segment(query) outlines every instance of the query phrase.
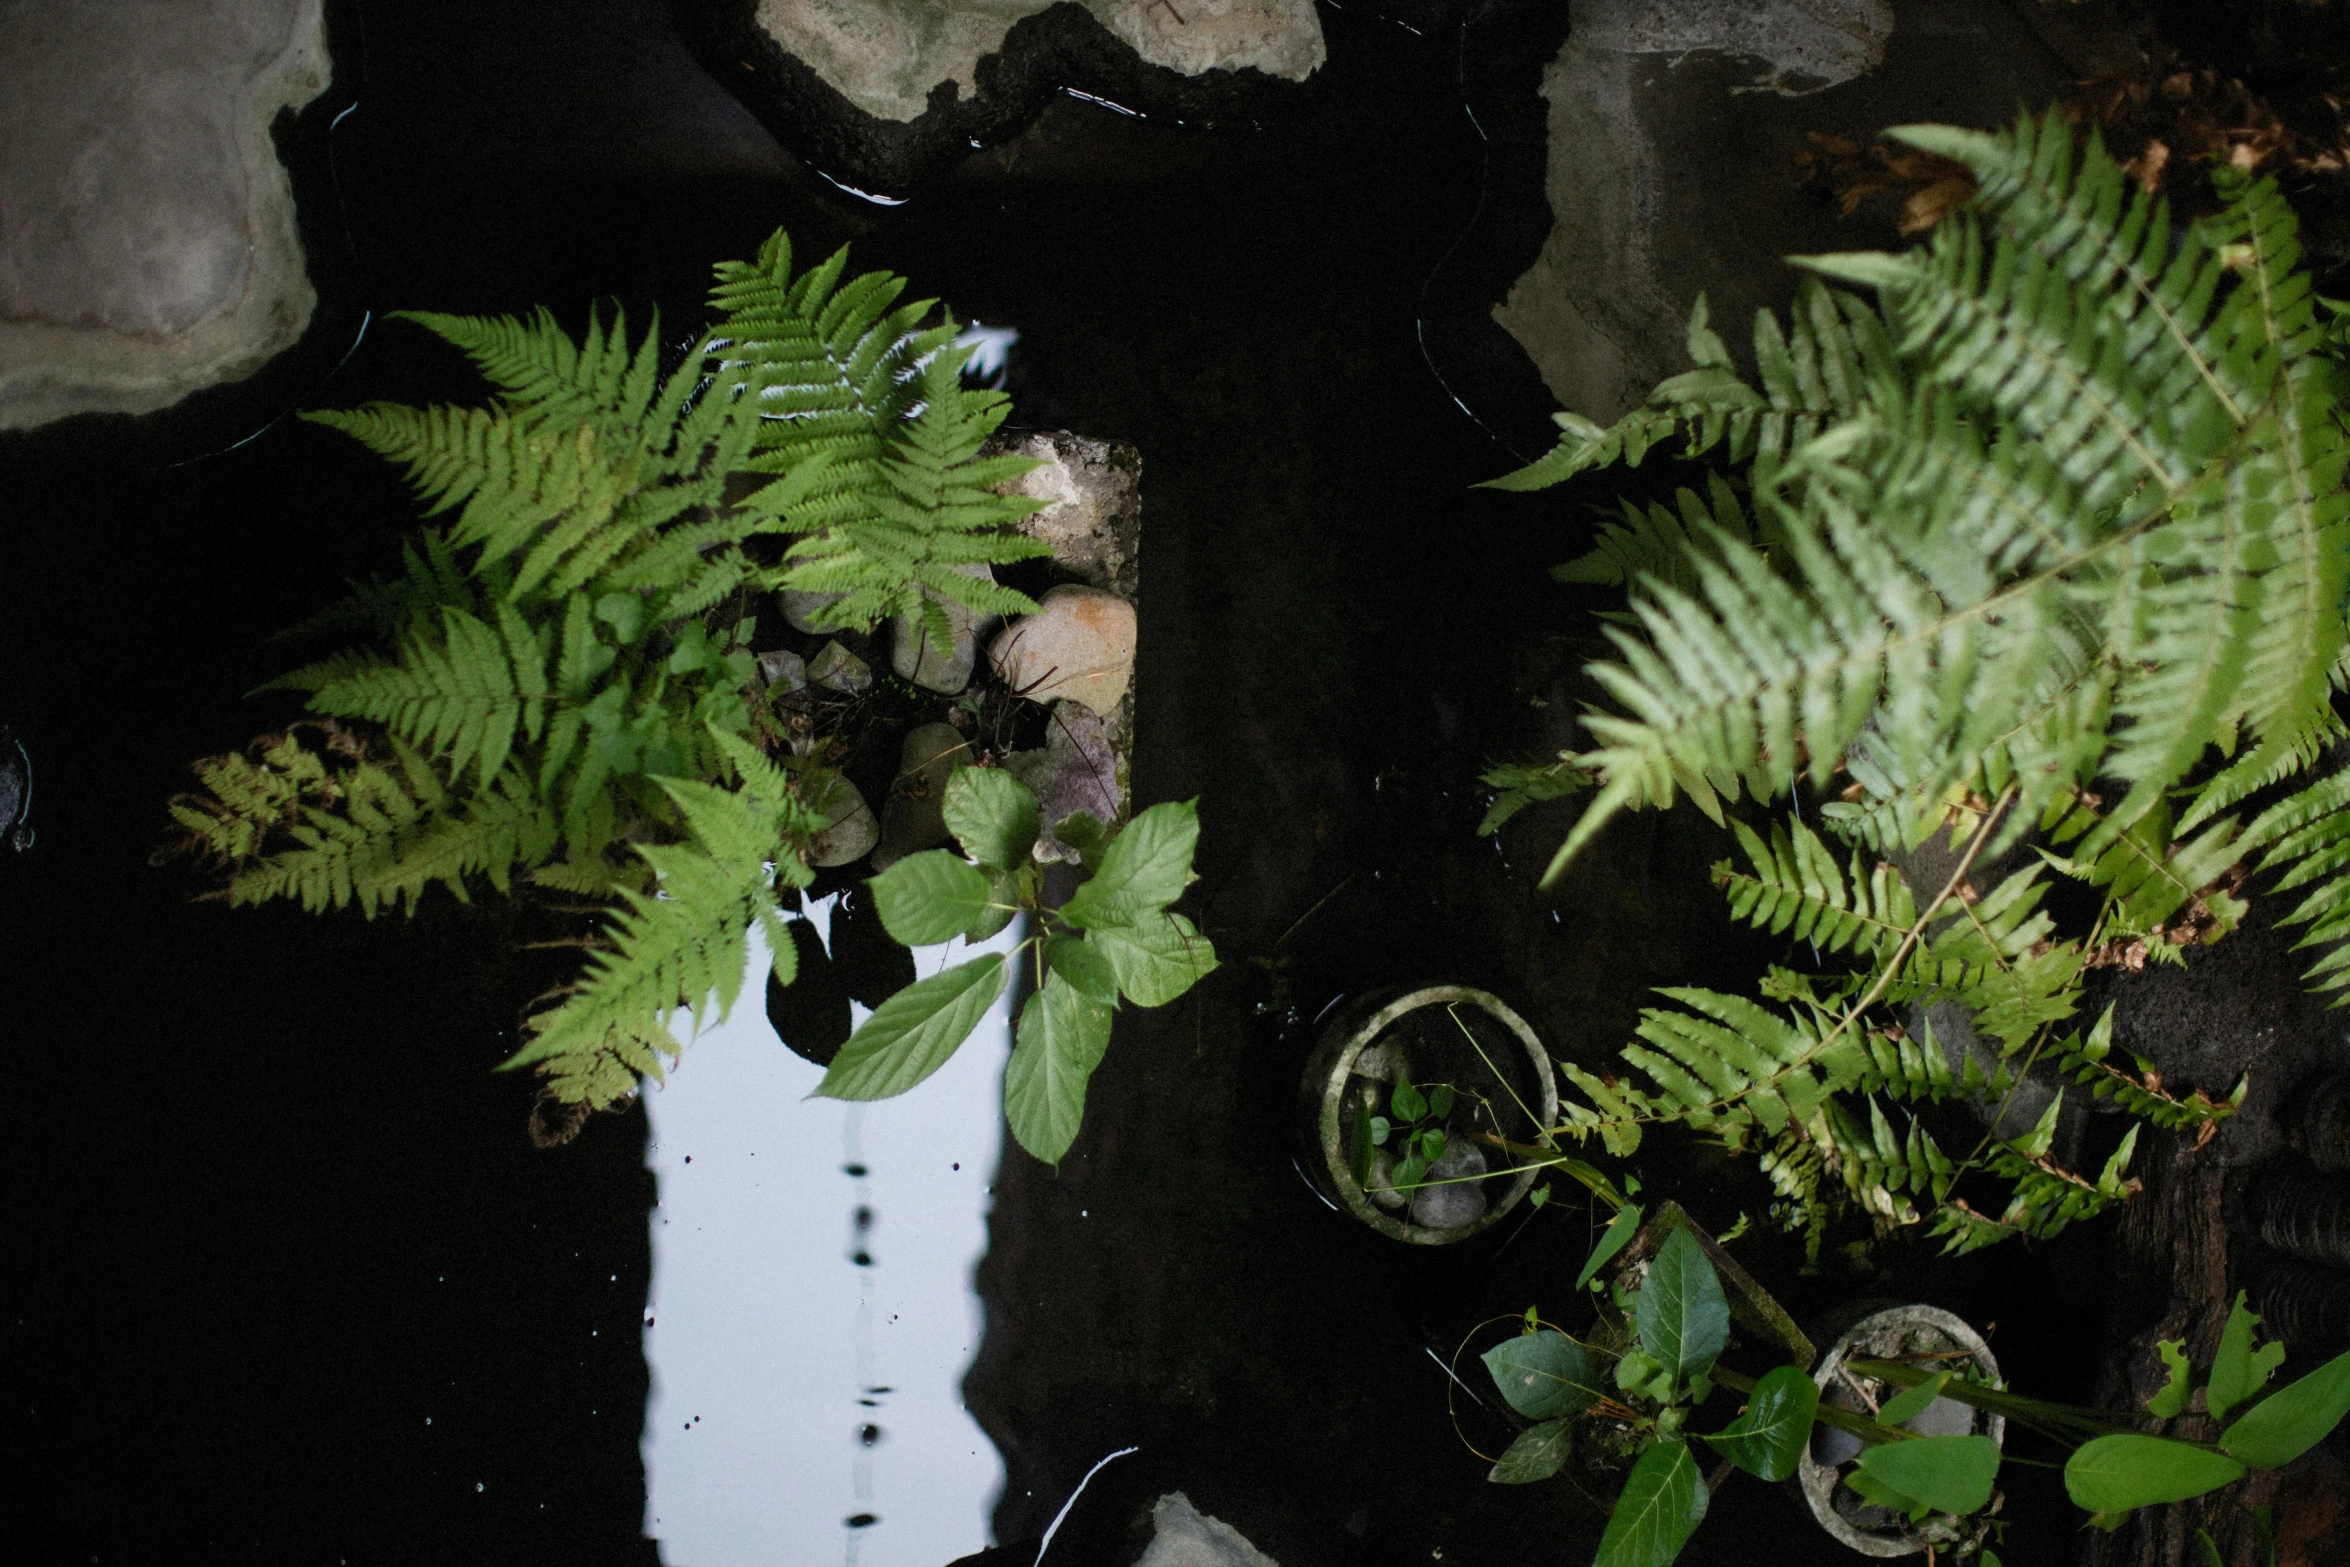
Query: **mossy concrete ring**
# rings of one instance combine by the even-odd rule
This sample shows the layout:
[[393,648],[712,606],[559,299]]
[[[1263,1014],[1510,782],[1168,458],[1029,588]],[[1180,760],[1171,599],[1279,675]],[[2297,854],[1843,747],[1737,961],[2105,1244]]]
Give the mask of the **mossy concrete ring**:
[[[1835,1539],[1864,1556],[1890,1558],[1932,1551],[1946,1558],[1979,1548],[2002,1498],[1996,1490],[1985,1510],[1964,1519],[1933,1513],[1914,1526],[1898,1514],[1867,1503],[1839,1483],[1844,1467],[1859,1448],[1859,1439],[1820,1425],[1802,1454],[1796,1480],[1819,1526]],[[1839,1333],[1821,1336],[1826,1350],[1813,1375],[1823,1402],[1873,1416],[1875,1403],[1897,1390],[1846,1370],[1847,1359],[1893,1360],[1930,1356],[1939,1369],[1970,1372],[1997,1383],[1998,1363],[1986,1341],[1966,1322],[1945,1310],[1923,1305],[1905,1305],[1872,1312]],[[1939,1397],[1903,1426],[1922,1436],[1980,1434],[2003,1446],[2005,1418]]]
[[[1331,1204],[1382,1235],[1422,1246],[1457,1243],[1492,1227],[1524,1199],[1541,1173],[1501,1144],[1534,1145],[1557,1120],[1558,1100],[1551,1058],[1529,1025],[1494,994],[1465,985],[1370,992],[1343,1005],[1322,1029],[1301,1077],[1297,1111],[1306,1175]],[[1453,1103],[1442,1127],[1457,1160],[1472,1148],[1486,1173],[1455,1173],[1410,1190],[1421,1193],[1449,1184],[1476,1195],[1447,1203],[1449,1223],[1417,1222],[1436,1205],[1373,1179],[1378,1201],[1357,1176],[1374,1119],[1390,1102],[1397,1082],[1451,1086]],[[1383,1163],[1392,1171],[1391,1150],[1382,1149]]]

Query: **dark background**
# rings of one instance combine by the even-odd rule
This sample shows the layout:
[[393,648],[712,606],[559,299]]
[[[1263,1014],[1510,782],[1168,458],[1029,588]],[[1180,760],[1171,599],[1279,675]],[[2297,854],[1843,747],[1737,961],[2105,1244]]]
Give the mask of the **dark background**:
[[[523,1135],[531,1083],[489,1072],[551,969],[500,907],[433,898],[415,920],[223,909],[185,866],[151,864],[188,763],[286,720],[282,700],[241,696],[288,662],[265,638],[392,559],[413,507],[392,469],[285,408],[478,395],[463,367],[386,309],[505,312],[544,302],[575,327],[598,299],[690,329],[713,261],[749,255],[779,225],[811,260],[843,241],[969,317],[1016,327],[1014,422],[1133,442],[1146,463],[1137,803],[1200,796],[1204,831],[1194,908],[1226,969],[1181,1006],[1123,1021],[1077,1148],[1057,1177],[1013,1156],[982,1281],[991,1327],[968,1391],[1012,1469],[999,1535],[1031,1540],[1102,1451],[1144,1443],[1071,1524],[1071,1560],[1131,1561],[1133,1507],[1177,1485],[1284,1562],[1514,1561],[1587,1554],[1597,1521],[1567,1487],[1491,1488],[1441,1416],[1445,1380],[1426,1355],[1489,1313],[1563,1301],[1585,1234],[1576,1210],[1441,1255],[1407,1254],[1326,1214],[1291,1173],[1285,1112],[1307,1020],[1332,995],[1384,980],[1437,976],[1496,985],[1564,1052],[1594,1062],[1621,1039],[1650,983],[1732,983],[1762,955],[1729,936],[1702,872],[1727,841],[1684,816],[1629,823],[1553,898],[1531,889],[1558,818],[1534,812],[1496,844],[1473,837],[1479,766],[1563,740],[1586,606],[1542,574],[1581,539],[1580,496],[1506,497],[1468,489],[1544,445],[1550,398],[1486,315],[1545,233],[1539,69],[1564,34],[1564,6],[1498,6],[1416,31],[1365,10],[1324,8],[1330,67],[1261,124],[1178,130],[1063,99],[1024,135],[884,209],[843,194],[787,152],[695,64],[657,0],[337,8],[335,88],[284,130],[323,303],[310,337],[263,377],[145,421],[86,420],[0,444],[0,710],[36,758],[35,852],[0,862],[0,1015],[19,1075],[8,1122],[20,1266],[7,1320],[20,1453],[5,1533],[39,1562],[648,1562],[639,1458],[649,1203],[640,1113],[541,1153]],[[1802,1313],[1890,1286],[1989,1322],[2011,1378],[2056,1397],[2086,1397],[2104,1305],[2099,1238],[1949,1265],[1888,1245],[1882,1274],[1799,1277],[1791,1244],[1755,1236],[1740,1255]],[[1829,1560],[1823,1538],[1782,1498],[1736,1482],[1686,1560]],[[1757,1198],[1753,1175],[1664,1152],[1640,1167],[1718,1227]],[[2067,1551],[2072,1519],[2026,1478],[2013,1505],[2043,1562]]]

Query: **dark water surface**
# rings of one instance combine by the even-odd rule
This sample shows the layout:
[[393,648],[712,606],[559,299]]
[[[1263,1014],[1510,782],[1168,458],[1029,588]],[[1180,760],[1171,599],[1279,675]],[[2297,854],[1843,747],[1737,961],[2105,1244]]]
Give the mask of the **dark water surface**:
[[[574,326],[598,297],[693,323],[710,267],[784,225],[811,258],[843,240],[971,317],[1014,327],[1015,422],[1132,442],[1145,460],[1137,803],[1199,796],[1205,831],[1191,908],[1224,953],[1224,971],[1176,1006],[1123,1016],[1074,1152],[1058,1172],[1008,1157],[979,1281],[988,1323],[966,1396],[1008,1468],[995,1534],[1022,1563],[1085,1471],[1124,1446],[1062,1528],[1051,1561],[1130,1563],[1134,1509],[1178,1487],[1286,1566],[1587,1559],[1599,1516],[1570,1486],[1491,1487],[1446,1420],[1442,1352],[1494,1313],[1566,1309],[1586,1222],[1571,1202],[1456,1249],[1403,1249],[1330,1214],[1292,1171],[1287,1112],[1308,1018],[1337,993],[1401,979],[1459,980],[1500,990],[1561,1053],[1602,1061],[1652,983],[1735,983],[1760,957],[1728,933],[1703,872],[1728,844],[1694,817],[1628,823],[1551,899],[1532,887],[1559,820],[1536,813],[1495,843],[1473,837],[1482,762],[1560,743],[1589,607],[1542,575],[1584,529],[1569,501],[1469,491],[1542,441],[1548,398],[1483,316],[1541,238],[1539,66],[1562,26],[1541,9],[1496,13],[1517,32],[1423,37],[1355,11],[1325,10],[1332,67],[1292,120],[1206,134],[1065,102],[1019,144],[892,209],[856,202],[797,164],[692,65],[651,0],[597,6],[364,9],[364,73],[345,54],[337,101],[359,111],[300,145],[311,206],[339,195],[348,250],[318,260],[330,297],[304,373],[324,376],[370,309],[373,325],[309,405],[476,396],[461,367],[385,309],[512,311],[545,301]],[[21,1272],[8,1321],[24,1452],[9,1531],[45,1562],[642,1562],[647,1214],[654,1199],[641,1110],[548,1153],[523,1137],[529,1083],[491,1074],[528,999],[561,972],[495,901],[368,923],[194,903],[185,871],[149,865],[186,765],[289,716],[243,694],[287,661],[262,639],[389,561],[412,508],[393,471],[339,435],[288,420],[217,456],[275,412],[221,395],[147,427],[98,422],[1,449],[0,707],[37,759],[38,852],[0,862],[0,1013],[19,1073],[10,1126]],[[2057,1398],[2084,1395],[2101,1304],[2095,1241],[1944,1266],[1887,1246],[1888,1276],[1797,1275],[1793,1244],[1755,1235],[1740,1254],[1801,1315],[1861,1293],[1931,1300],[1988,1322],[2009,1375]],[[1686,1560],[1841,1560],[1785,1497],[1734,1481]],[[1718,1228],[1760,1199],[1755,1177],[1661,1145],[1638,1168]]]

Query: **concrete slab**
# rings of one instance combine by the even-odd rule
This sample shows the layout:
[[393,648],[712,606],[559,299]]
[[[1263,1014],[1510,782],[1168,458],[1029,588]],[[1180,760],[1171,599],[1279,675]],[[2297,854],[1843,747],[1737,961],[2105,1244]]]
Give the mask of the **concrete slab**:
[[84,412],[145,413],[169,406],[199,388],[243,378],[297,341],[316,306],[295,221],[291,184],[270,137],[277,113],[313,100],[330,80],[320,0],[17,0],[0,6],[0,430],[25,429]]

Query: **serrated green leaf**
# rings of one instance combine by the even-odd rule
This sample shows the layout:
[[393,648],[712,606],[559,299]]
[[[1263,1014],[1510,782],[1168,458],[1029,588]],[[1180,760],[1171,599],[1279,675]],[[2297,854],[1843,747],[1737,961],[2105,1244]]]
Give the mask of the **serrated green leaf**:
[[1179,997],[1219,965],[1215,949],[1188,918],[1179,914],[1163,913],[1129,925],[1104,925],[1093,928],[1086,939],[1108,962],[1124,995],[1142,1007],[1160,1006]]
[[2197,1497],[2242,1477],[2246,1468],[2233,1458],[2180,1442],[2132,1432],[2098,1437],[2077,1448],[2064,1467],[2066,1490],[2076,1505],[2094,1513],[2115,1513]]
[[966,767],[956,770],[945,790],[943,806],[944,821],[971,859],[984,868],[1000,872],[1014,871],[1029,862],[1038,831],[1038,800],[1032,791],[1009,773],[995,767]]
[[1809,1374],[1798,1366],[1779,1366],[1763,1375],[1749,1394],[1745,1411],[1720,1431],[1704,1439],[1740,1468],[1767,1481],[1783,1481],[1796,1473],[1809,1438],[1818,1403],[1818,1387]]
[[1188,885],[1199,832],[1196,801],[1156,805],[1138,815],[1110,842],[1093,877],[1082,885],[1060,912],[1063,919],[1078,928],[1136,924],[1172,903]]
[[2260,1401],[2222,1432],[2220,1443],[2225,1450],[2254,1468],[2271,1469],[2289,1463],[2329,1434],[2350,1412],[2350,1353],[2344,1353]]
[[1427,1103],[1421,1091],[1407,1080],[1399,1078],[1395,1083],[1390,1095],[1389,1106],[1395,1116],[1405,1121],[1416,1121],[1427,1113]]
[[1597,1551],[1593,1567],[1669,1567],[1706,1514],[1709,1497],[1695,1457],[1688,1444],[1674,1438],[1656,1442],[1641,1454],[1621,1491]]
[[938,848],[907,856],[868,881],[881,922],[892,938],[909,948],[946,942],[983,923],[995,901],[989,879],[976,865],[949,851]]
[[1639,1294],[1636,1316],[1640,1346],[1677,1376],[1708,1369],[1728,1341],[1729,1310],[1714,1268],[1685,1227],[1673,1229],[1657,1252]]
[[992,952],[909,986],[884,1001],[860,1026],[834,1060],[812,1096],[858,1101],[882,1099],[906,1092],[942,1067],[970,1034],[1004,988],[1008,970],[1004,955]]
[[1998,1445],[1983,1435],[1924,1437],[1865,1447],[1856,1461],[1864,1472],[1931,1508],[1963,1516],[1973,1514],[1988,1503],[2001,1456]]
[[1055,970],[1023,1009],[1004,1081],[1004,1108],[1011,1129],[1023,1148],[1044,1163],[1057,1164],[1073,1142],[1081,1125],[1087,1082],[1105,1054],[1112,1032],[1110,1008],[1084,995]]
[[1519,1433],[1488,1475],[1490,1483],[1525,1484],[1549,1478],[1562,1467],[1571,1445],[1571,1429],[1568,1421],[1554,1418]]
[[1518,1413],[1530,1419],[1545,1420],[1570,1416],[1589,1406],[1598,1396],[1598,1379],[1590,1355],[1580,1343],[1555,1330],[1540,1330],[1510,1338],[1480,1357],[1503,1396]]

